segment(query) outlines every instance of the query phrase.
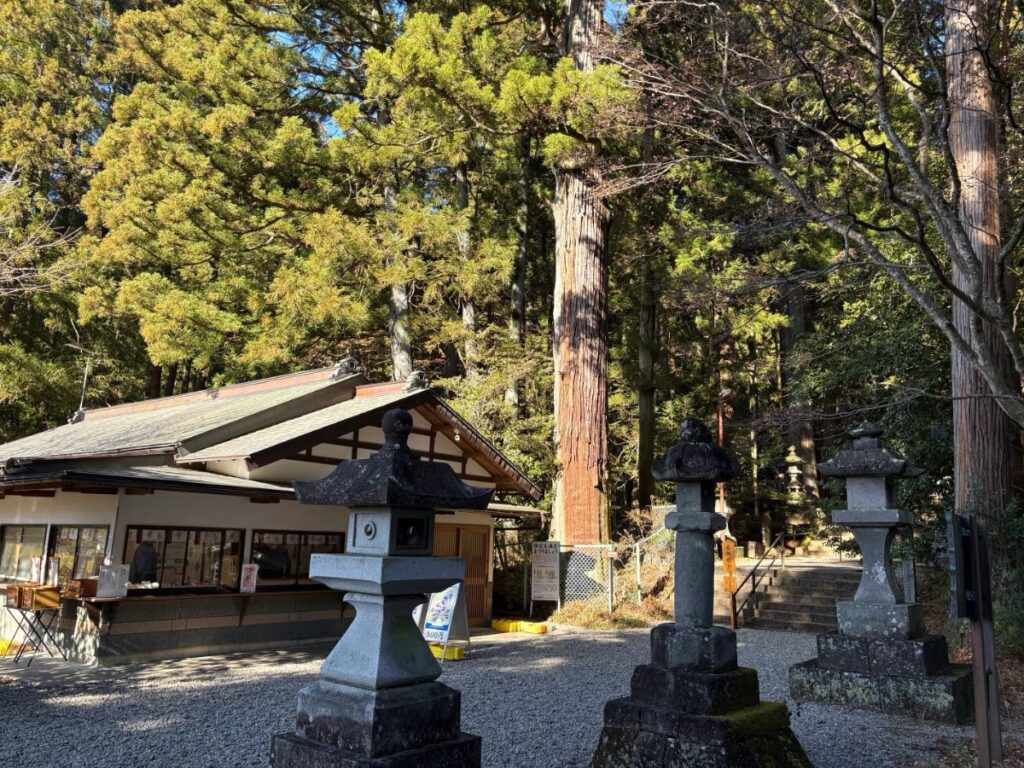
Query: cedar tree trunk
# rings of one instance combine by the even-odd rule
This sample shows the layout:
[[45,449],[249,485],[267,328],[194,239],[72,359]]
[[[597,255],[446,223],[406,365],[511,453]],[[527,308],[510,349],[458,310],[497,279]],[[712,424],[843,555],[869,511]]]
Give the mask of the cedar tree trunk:
[[[595,544],[610,539],[607,490],[607,400],[606,275],[606,252],[610,213],[596,190],[601,178],[593,168],[564,164],[554,167],[555,189],[553,208],[556,241],[555,254],[554,319],[553,329],[555,445],[558,468],[554,488],[554,524],[563,544]],[[582,72],[593,69],[593,52],[603,24],[603,3],[595,0],[567,0],[564,51]]]
[[[949,141],[961,184],[959,215],[981,267],[982,279],[993,296],[999,289],[995,258],[1000,246],[1000,200],[998,162],[999,143],[996,92],[983,57],[991,25],[989,0],[951,0],[946,7],[947,72],[950,107]],[[1014,425],[992,397],[988,387],[973,365],[953,348],[952,357],[955,504],[957,509],[985,509],[995,512],[1011,499],[1019,436]],[[971,312],[963,302],[953,298],[953,325],[965,339],[972,339]],[[997,363],[1009,382],[1013,370],[1009,355],[994,329],[986,327],[984,331],[997,355]],[[968,276],[954,266],[954,283],[969,295]]]

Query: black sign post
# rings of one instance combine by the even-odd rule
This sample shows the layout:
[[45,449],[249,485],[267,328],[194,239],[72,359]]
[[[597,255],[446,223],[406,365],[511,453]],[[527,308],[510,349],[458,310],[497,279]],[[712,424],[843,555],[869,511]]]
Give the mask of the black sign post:
[[951,616],[970,619],[972,640],[974,695],[978,762],[979,768],[989,768],[993,763],[1002,761],[1002,750],[998,679],[996,665],[987,523],[976,516],[947,513],[947,540],[949,547],[951,582]]

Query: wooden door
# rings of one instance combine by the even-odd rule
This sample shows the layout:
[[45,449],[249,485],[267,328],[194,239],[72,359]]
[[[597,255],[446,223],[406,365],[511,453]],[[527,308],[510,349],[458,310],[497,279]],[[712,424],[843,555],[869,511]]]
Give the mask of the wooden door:
[[436,524],[435,529],[434,556],[459,556],[466,560],[466,575],[463,589],[466,601],[468,622],[472,626],[486,626],[489,613],[489,576],[491,532],[489,526],[442,524]]
[[454,557],[459,556],[459,530],[458,526],[440,524],[435,526],[435,535],[433,552],[434,556]]

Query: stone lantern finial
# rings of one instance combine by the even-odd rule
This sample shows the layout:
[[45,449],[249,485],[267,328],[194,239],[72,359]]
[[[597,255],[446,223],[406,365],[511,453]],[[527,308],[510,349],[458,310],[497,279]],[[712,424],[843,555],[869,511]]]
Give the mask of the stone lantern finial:
[[697,482],[716,483],[733,479],[738,472],[738,467],[723,449],[713,443],[711,431],[705,423],[693,417],[686,417],[680,425],[680,442],[669,448],[664,457],[653,462],[652,473],[655,479],[679,482]]

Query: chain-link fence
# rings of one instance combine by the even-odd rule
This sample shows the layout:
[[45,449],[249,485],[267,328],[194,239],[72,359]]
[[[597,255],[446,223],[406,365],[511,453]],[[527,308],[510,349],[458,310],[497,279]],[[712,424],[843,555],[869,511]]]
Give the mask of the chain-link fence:
[[[614,545],[579,545],[562,548],[560,555],[560,593],[563,602],[582,601],[601,599],[610,608],[624,601],[642,602],[648,596],[671,598],[672,585],[671,572],[674,561],[674,537],[671,532],[663,530],[641,541]],[[538,539],[537,535],[514,535],[495,531],[494,612],[500,615],[524,614],[530,612],[531,590],[532,542]]]
[[562,597],[564,601],[587,600],[601,596],[607,597],[614,594],[615,561],[614,563],[615,547],[611,545],[577,545],[570,549],[563,549],[561,556]]

